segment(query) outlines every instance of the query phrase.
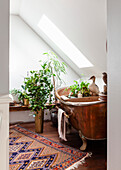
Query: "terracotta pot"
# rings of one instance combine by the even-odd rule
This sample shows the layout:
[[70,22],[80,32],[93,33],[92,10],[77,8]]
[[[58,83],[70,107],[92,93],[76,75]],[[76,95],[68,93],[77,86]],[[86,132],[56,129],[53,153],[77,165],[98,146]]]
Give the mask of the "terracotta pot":
[[27,106],[29,105],[29,99],[23,99],[24,101],[24,105]]
[[44,110],[40,109],[38,112],[37,114],[36,112],[35,119],[35,132],[39,133],[43,133],[43,128],[44,114]]

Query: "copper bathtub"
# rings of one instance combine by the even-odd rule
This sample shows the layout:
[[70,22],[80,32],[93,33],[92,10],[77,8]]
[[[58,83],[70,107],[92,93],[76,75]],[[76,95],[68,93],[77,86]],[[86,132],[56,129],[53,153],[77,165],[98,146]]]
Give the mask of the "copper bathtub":
[[62,95],[67,96],[69,95],[70,89],[66,90],[64,89],[66,88],[62,88],[56,91],[56,96],[60,101],[61,105],[60,105],[62,109],[66,111],[66,113],[69,117],[70,122],[73,127],[79,131],[79,134],[83,142],[83,144],[80,149],[83,150],[85,150],[87,145],[86,140],[86,139],[93,140],[99,140],[106,139],[107,135],[107,103],[106,99],[102,100],[99,99],[99,96],[88,97],[78,98],[74,98],[63,100],[61,97]]

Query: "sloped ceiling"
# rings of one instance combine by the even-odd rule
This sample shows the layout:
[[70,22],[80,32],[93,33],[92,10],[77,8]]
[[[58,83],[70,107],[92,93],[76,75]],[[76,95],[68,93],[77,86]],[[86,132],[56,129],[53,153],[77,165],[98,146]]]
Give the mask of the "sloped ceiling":
[[[93,74],[97,76],[101,76],[101,72],[106,71],[106,14],[106,0],[78,0],[51,0],[11,0],[10,11],[12,15],[19,15],[35,32],[45,40],[47,44],[53,48],[60,56],[64,60],[68,63],[75,72],[79,75],[83,72],[87,77]],[[40,20],[43,15],[45,15],[62,31],[85,56],[94,66],[93,67],[80,69],[62,52],[52,41],[45,36],[39,28],[38,24]]]

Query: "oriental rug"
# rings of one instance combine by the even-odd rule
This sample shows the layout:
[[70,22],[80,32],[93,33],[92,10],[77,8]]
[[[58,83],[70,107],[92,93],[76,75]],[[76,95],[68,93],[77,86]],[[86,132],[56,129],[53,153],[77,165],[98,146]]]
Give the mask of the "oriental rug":
[[12,170],[61,170],[59,169],[66,170],[74,169],[83,162],[85,158],[89,156],[89,153],[85,152],[81,152],[81,151],[53,141],[40,135],[30,131],[26,129],[19,126],[17,126],[11,129],[10,128],[9,148],[9,169]]

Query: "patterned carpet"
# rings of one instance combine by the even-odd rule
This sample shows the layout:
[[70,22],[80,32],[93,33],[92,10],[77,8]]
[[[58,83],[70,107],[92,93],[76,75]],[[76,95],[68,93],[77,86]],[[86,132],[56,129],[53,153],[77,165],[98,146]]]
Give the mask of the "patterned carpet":
[[67,169],[69,170],[74,168],[81,164],[84,159],[89,156],[89,154],[85,152],[85,153],[73,148],[64,145],[60,143],[55,142],[35,133],[23,128],[19,126],[13,127],[15,128],[10,129],[9,148],[10,158],[9,165],[9,169],[12,170],[50,170],[48,169],[58,170],[62,169],[63,170]]

